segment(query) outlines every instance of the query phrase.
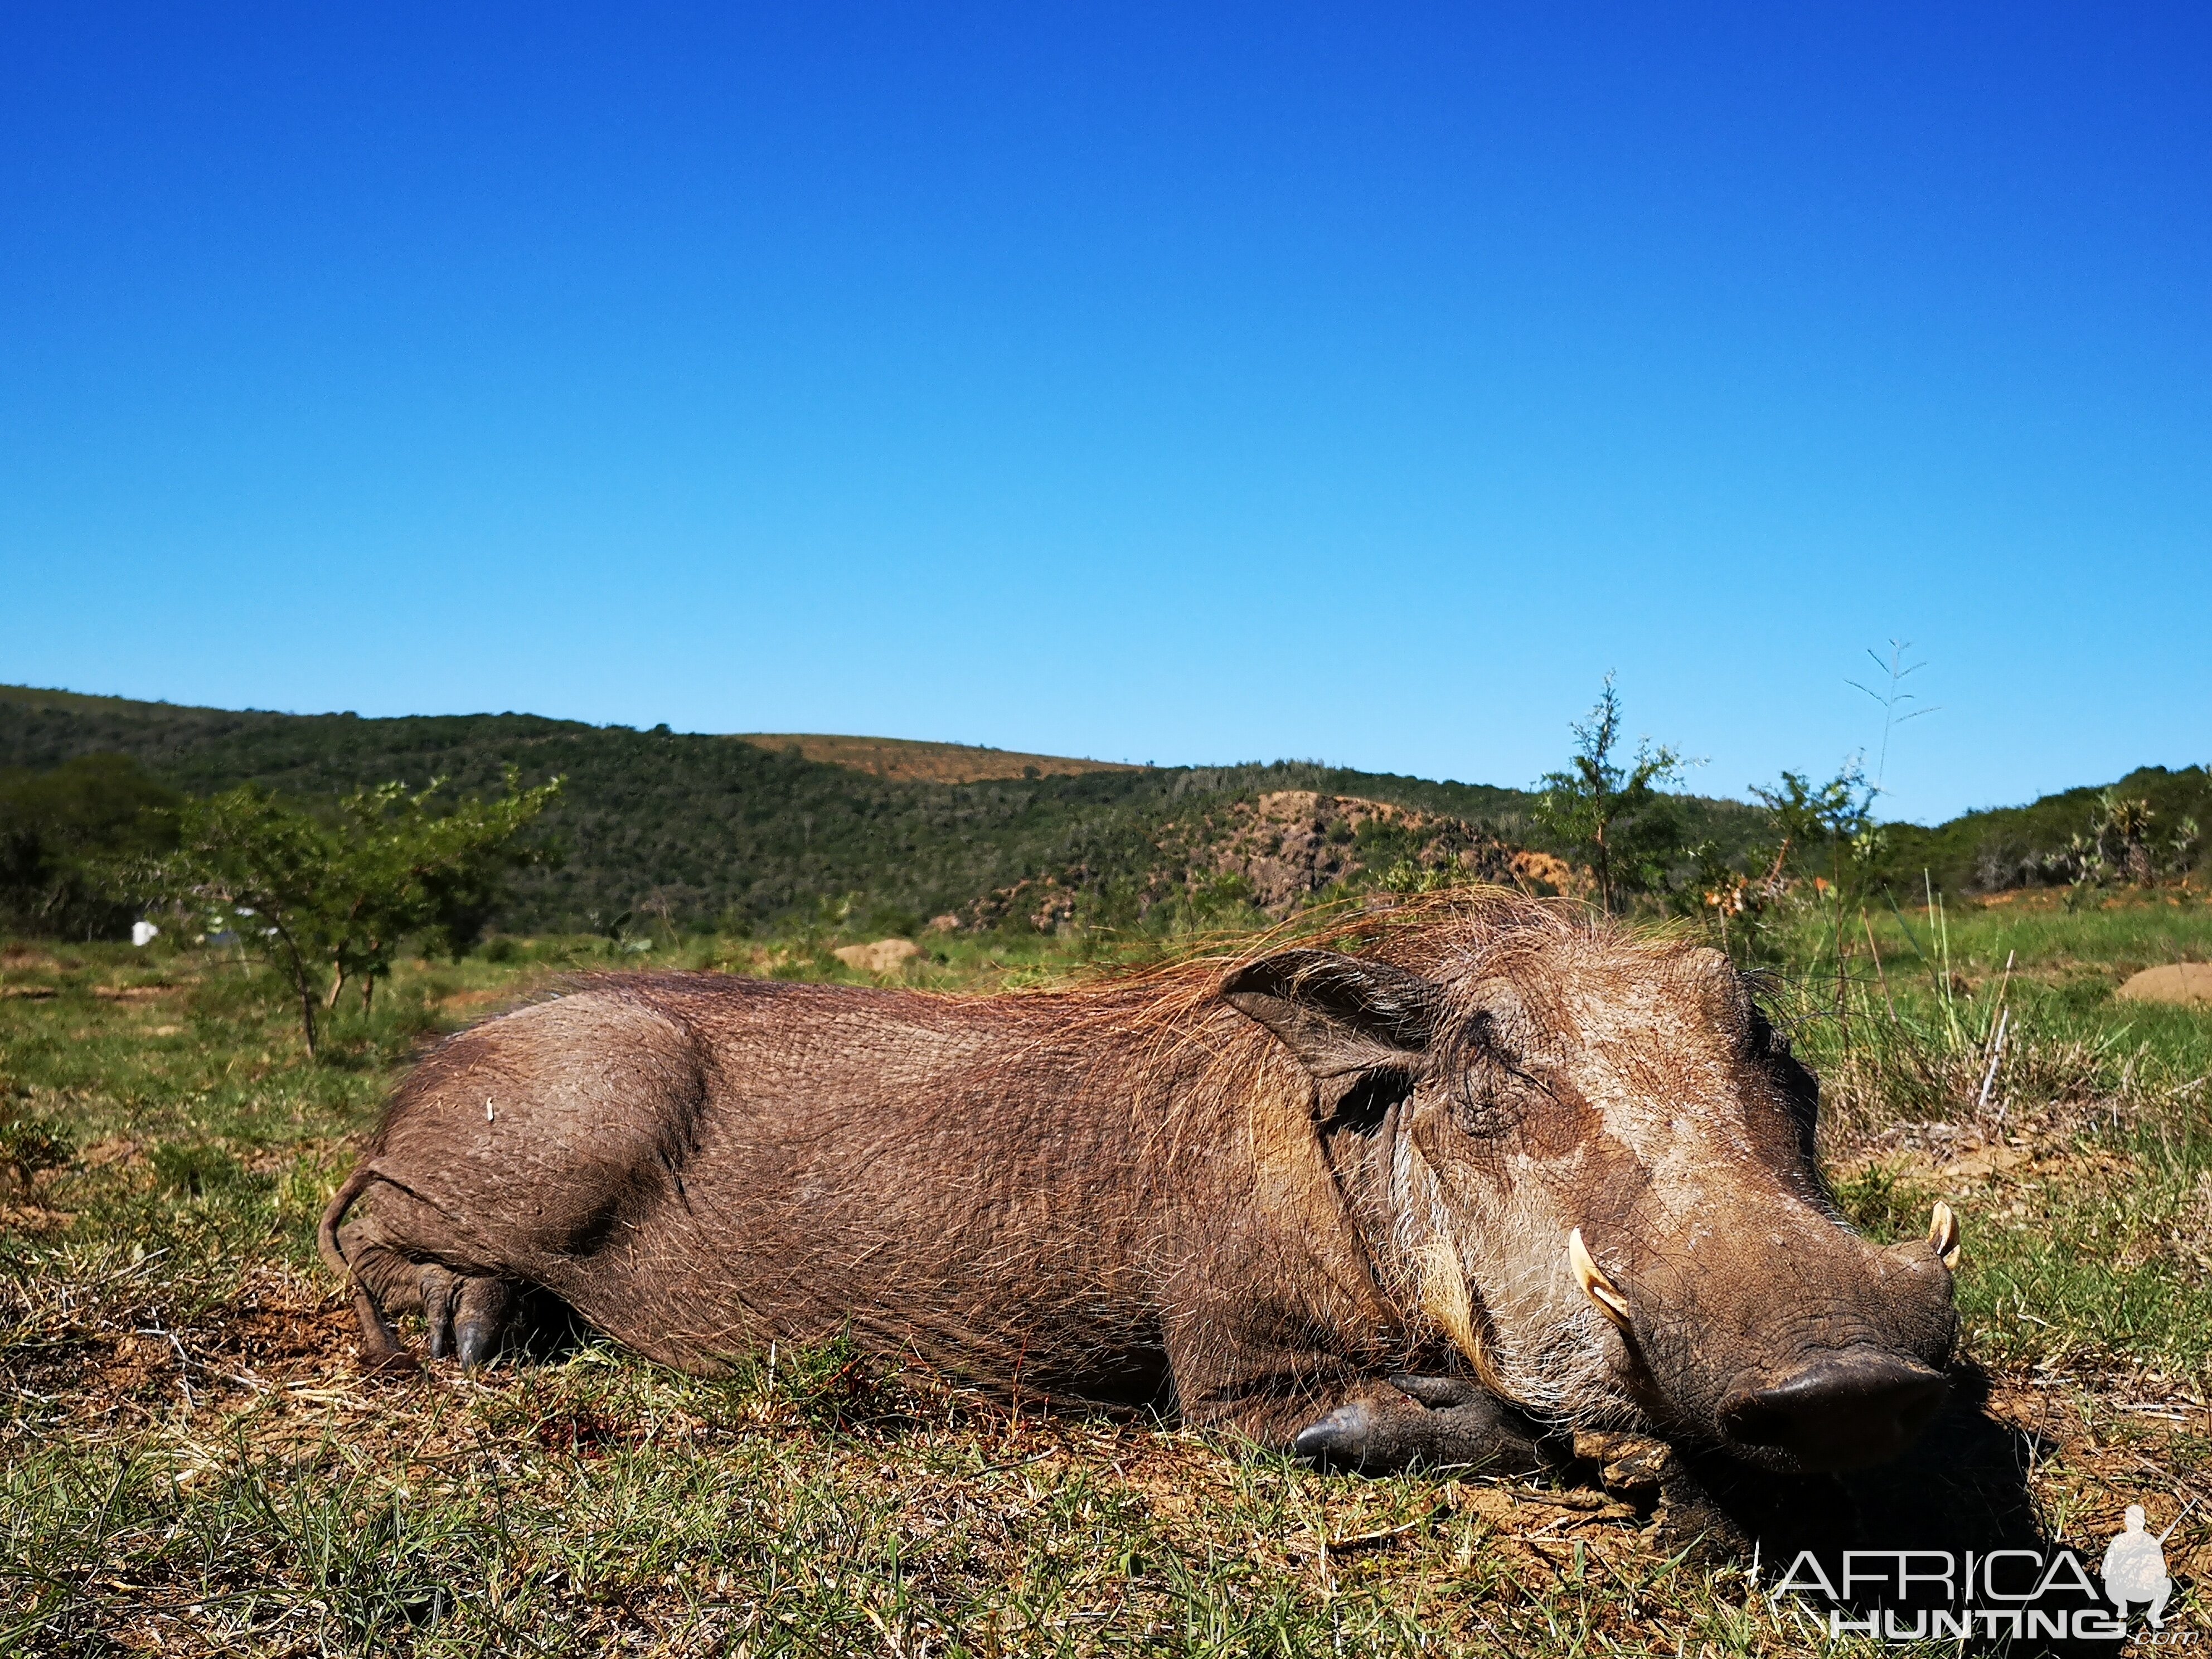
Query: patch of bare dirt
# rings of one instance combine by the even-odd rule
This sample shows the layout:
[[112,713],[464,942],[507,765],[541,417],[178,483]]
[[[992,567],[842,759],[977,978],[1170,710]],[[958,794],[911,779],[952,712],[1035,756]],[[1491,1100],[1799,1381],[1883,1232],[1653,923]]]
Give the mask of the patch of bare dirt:
[[2122,1000],[2195,1006],[2212,1006],[2212,963],[2184,962],[2146,969],[2128,979],[2114,994]]
[[545,1449],[588,1458],[606,1456],[610,1452],[637,1444],[647,1438],[650,1431],[637,1424],[625,1422],[596,1410],[580,1409],[545,1417],[536,1425],[533,1433],[538,1443]]
[[738,739],[777,753],[796,750],[803,758],[884,778],[930,782],[960,783],[1146,769],[1130,763],[1020,753],[950,744],[821,734],[741,734]]
[[317,1303],[298,1296],[283,1296],[233,1310],[222,1322],[204,1334],[204,1354],[230,1358],[259,1373],[274,1377],[337,1376],[350,1370],[358,1341],[358,1327],[349,1310],[333,1297]]
[[[2082,1147],[2072,1140],[1986,1129],[1972,1125],[1917,1125],[1920,1133],[1904,1138],[1887,1137],[1863,1155],[1863,1161],[1878,1164],[1960,1197],[1971,1195],[1978,1189],[2025,1182],[2072,1184],[2130,1179],[2134,1167],[2129,1159],[2111,1151]],[[1952,1135],[1930,1135],[1927,1131],[1950,1128]]]
[[64,1401],[70,1417],[82,1423],[116,1423],[216,1397],[228,1399],[351,1382],[357,1334],[352,1314],[339,1300],[278,1267],[255,1273],[236,1301],[205,1321],[177,1322],[156,1299],[127,1296],[86,1309],[75,1328],[56,1329],[50,1339],[14,1357],[11,1370],[17,1382]]
[[2034,1456],[2036,1497],[2063,1540],[2089,1555],[2122,1528],[2125,1507],[2143,1504],[2154,1532],[2182,1519],[2166,1546],[2169,1570],[2176,1578],[2203,1583],[2212,1572],[2212,1411],[2194,1387],[2172,1378],[2152,1375],[2078,1376],[2040,1374],[1998,1382],[1987,1405],[1991,1415],[2021,1433]]

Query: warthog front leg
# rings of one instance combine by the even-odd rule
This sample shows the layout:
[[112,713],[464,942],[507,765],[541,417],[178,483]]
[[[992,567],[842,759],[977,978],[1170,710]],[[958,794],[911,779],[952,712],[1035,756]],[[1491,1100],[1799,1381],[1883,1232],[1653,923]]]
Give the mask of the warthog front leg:
[[416,1364],[394,1333],[392,1318],[420,1310],[424,1318],[429,1356],[434,1359],[455,1358],[468,1370],[485,1364],[503,1345],[521,1309],[520,1285],[456,1230],[445,1216],[404,1188],[389,1185],[379,1188],[374,1211],[338,1225],[344,1202],[375,1177],[356,1172],[325,1217],[325,1259],[355,1279],[354,1304],[361,1325],[364,1369],[402,1371]]
[[1291,1453],[1320,1470],[1380,1475],[1414,1467],[1476,1466],[1490,1473],[1529,1473],[1542,1465],[1529,1425],[1516,1422],[1496,1400],[1469,1378],[1394,1376],[1386,1381],[1356,1383],[1337,1405],[1295,1435]]
[[[465,1369],[475,1369],[488,1362],[502,1345],[519,1304],[515,1285],[497,1276],[460,1274],[437,1262],[420,1263],[415,1275],[431,1359],[457,1359]],[[382,1298],[380,1307],[372,1298],[372,1309],[379,1315],[375,1327],[389,1338],[391,1330],[381,1314],[410,1310],[412,1304],[402,1285]],[[365,1334],[372,1328],[364,1321]]]

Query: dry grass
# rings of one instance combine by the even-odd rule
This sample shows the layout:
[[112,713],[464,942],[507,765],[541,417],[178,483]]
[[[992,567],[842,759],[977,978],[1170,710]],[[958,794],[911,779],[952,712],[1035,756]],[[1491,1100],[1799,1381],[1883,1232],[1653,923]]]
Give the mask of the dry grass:
[[740,740],[780,752],[795,748],[804,758],[888,779],[947,784],[1144,769],[1129,763],[1028,754],[953,744],[820,734],[740,734]]

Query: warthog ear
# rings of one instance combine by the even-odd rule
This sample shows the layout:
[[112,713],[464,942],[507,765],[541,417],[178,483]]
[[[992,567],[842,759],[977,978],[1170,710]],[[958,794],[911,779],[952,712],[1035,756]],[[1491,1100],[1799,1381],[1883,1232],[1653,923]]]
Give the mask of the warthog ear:
[[1380,1067],[1400,1066],[1425,1049],[1433,1036],[1443,999],[1440,988],[1428,980],[1389,964],[1323,950],[1294,950],[1276,954],[1233,972],[1220,988],[1223,999],[1280,1038],[1315,1079],[1329,1079]]

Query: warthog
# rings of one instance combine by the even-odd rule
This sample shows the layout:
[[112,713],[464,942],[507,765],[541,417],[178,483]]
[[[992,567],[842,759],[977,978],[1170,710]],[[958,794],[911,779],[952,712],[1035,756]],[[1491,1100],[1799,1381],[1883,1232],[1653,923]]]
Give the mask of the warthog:
[[1788,1470],[1862,1466],[1899,1453],[1938,1408],[1953,1339],[1956,1224],[1940,1206],[1929,1239],[1876,1249],[1843,1221],[1812,1163],[1817,1087],[1718,952],[1636,939],[1569,908],[1481,892],[1369,917],[1326,940],[1231,963],[1196,962],[1057,992],[964,997],[674,974],[599,979],[450,1038],[414,1071],[323,1220],[324,1254],[353,1279],[367,1364],[406,1366],[388,1316],[422,1312],[432,1356],[483,1361],[525,1289],[550,1292],[598,1329],[665,1364],[710,1375],[768,1346],[836,1337],[1026,1399],[1164,1408],[1331,1467],[1380,1472],[1417,1462],[1528,1467],[1545,1431],[1577,1425],[1640,1428]]

